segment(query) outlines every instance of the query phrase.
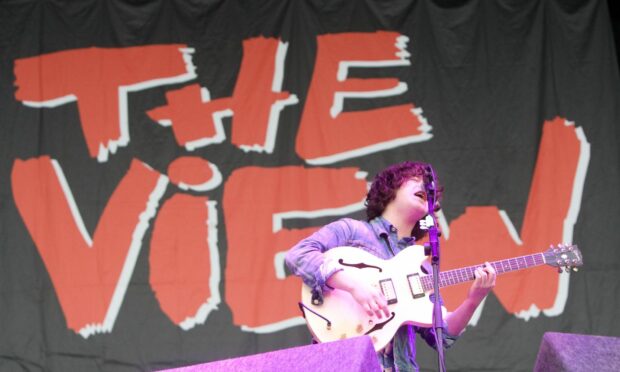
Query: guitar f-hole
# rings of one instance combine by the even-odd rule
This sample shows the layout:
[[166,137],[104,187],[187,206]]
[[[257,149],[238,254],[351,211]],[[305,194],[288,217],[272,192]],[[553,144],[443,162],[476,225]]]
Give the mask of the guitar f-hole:
[[380,268],[380,267],[372,265],[368,265],[362,262],[353,264],[347,263],[341,258],[337,262],[343,266],[346,266],[358,268],[358,269],[371,268],[378,270],[380,272],[384,271]]
[[391,312],[391,317],[385,321],[380,323],[378,323],[364,334],[364,335],[368,335],[373,332],[381,329],[388,323],[394,319],[395,315],[395,313],[393,312]]

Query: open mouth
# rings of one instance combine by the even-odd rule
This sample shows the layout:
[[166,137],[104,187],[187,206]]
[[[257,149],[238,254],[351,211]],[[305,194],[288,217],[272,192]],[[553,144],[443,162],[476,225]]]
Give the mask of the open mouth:
[[414,194],[414,195],[419,198],[423,200],[424,201],[428,200],[427,199],[426,194],[424,191],[419,191]]

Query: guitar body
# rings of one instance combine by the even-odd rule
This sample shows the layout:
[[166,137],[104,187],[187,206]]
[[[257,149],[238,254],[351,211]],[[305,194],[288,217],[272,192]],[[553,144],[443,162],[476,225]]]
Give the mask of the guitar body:
[[426,258],[423,246],[412,246],[400,252],[390,260],[383,260],[359,248],[341,247],[331,249],[324,254],[338,263],[343,269],[350,272],[372,285],[381,287],[388,302],[390,317],[379,318],[375,315],[371,316],[363,309],[347,291],[335,289],[325,293],[323,305],[313,305],[311,300],[312,296],[310,287],[302,285],[302,304],[307,308],[304,313],[309,329],[316,339],[321,342],[333,341],[357,336],[368,335],[372,340],[375,350],[380,350],[386,346],[401,325],[410,324],[426,327],[432,326],[433,304],[429,298],[429,294],[424,292],[418,282],[424,275],[420,268]]

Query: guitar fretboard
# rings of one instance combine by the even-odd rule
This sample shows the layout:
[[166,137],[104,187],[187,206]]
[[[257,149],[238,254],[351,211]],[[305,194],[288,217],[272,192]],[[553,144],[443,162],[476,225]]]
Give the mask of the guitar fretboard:
[[[542,265],[546,263],[545,258],[543,253],[539,253],[535,254],[529,255],[509,259],[492,262],[490,263],[494,268],[497,274],[501,274]],[[475,278],[474,273],[477,268],[483,265],[475,265],[468,267],[446,271],[439,274],[439,283],[440,287],[444,287],[458,284],[469,281],[473,281]],[[421,278],[421,280],[424,291],[432,290],[433,286],[433,275],[429,275]]]

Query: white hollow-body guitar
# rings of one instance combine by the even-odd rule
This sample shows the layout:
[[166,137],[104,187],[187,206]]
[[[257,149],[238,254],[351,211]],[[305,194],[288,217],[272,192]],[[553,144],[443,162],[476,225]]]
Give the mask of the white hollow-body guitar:
[[[348,292],[336,289],[329,291],[324,297],[322,304],[313,303],[311,289],[307,285],[303,284],[300,306],[309,328],[316,340],[320,342],[326,342],[365,335],[369,335],[376,351],[380,350],[386,346],[401,325],[410,324],[429,328],[432,324],[433,303],[428,297],[432,293],[433,277],[424,273],[420,268],[423,262],[428,257],[424,255],[424,247],[416,245],[405,249],[389,260],[382,260],[359,248],[347,247],[338,247],[329,250],[323,254],[339,264],[342,268],[357,275],[370,284],[379,287],[386,298],[390,312],[390,317],[369,316]],[[544,252],[497,261],[491,263],[498,275],[505,273],[534,267],[547,264],[561,269],[577,268],[582,265],[582,255],[576,245],[551,248]],[[483,265],[477,265],[441,272],[439,276],[440,288],[474,280],[474,270]]]

